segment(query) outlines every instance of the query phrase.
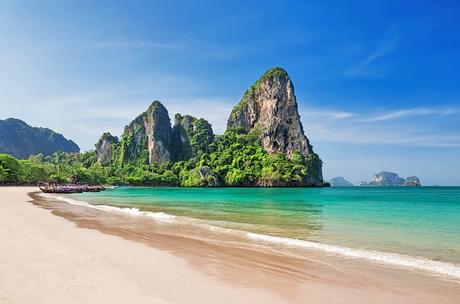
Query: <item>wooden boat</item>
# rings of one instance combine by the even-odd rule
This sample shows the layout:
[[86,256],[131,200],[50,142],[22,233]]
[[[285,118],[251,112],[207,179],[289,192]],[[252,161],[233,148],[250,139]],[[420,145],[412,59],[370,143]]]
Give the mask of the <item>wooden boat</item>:
[[65,185],[58,183],[41,183],[38,185],[40,190],[44,193],[50,193],[69,194],[73,193],[92,192],[98,192],[103,191],[106,189],[104,187],[99,185],[73,184],[65,184]]
[[53,187],[39,186],[40,190],[44,193],[68,194],[75,193],[82,193],[83,191],[81,189],[68,187]]

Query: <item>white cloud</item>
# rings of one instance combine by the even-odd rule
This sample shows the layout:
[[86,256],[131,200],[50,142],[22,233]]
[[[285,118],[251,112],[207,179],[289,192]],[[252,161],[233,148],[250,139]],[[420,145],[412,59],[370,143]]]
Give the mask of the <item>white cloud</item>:
[[176,42],[170,43],[165,42],[143,41],[116,40],[114,41],[102,41],[93,43],[92,46],[98,48],[116,48],[139,49],[144,48],[153,49],[175,49],[181,47],[180,43]]
[[350,77],[371,76],[379,76],[386,72],[388,66],[377,66],[375,65],[378,60],[394,52],[398,47],[400,38],[395,32],[391,32],[387,37],[380,42],[371,52],[364,57],[364,59],[360,59],[355,65],[351,67],[346,71],[345,75]]
[[457,113],[457,111],[453,109],[444,109],[422,108],[411,108],[413,109],[408,109],[393,111],[388,112],[369,117],[366,121],[383,121],[413,116],[439,115],[440,116],[449,115]]
[[304,118],[308,117],[317,118],[324,117],[336,120],[345,119],[347,119],[355,116],[356,114],[354,113],[342,111],[333,110],[325,109],[320,109],[307,108],[307,109],[302,111],[300,116]]
[[314,142],[352,143],[357,144],[386,144],[410,146],[451,147],[460,145],[460,110],[453,108],[414,108],[389,111],[345,112],[328,109],[311,108],[302,112],[302,120],[307,136]]
[[397,48],[399,41],[399,37],[395,35],[393,35],[388,38],[382,41],[374,50],[365,60],[365,64],[369,64],[391,53]]

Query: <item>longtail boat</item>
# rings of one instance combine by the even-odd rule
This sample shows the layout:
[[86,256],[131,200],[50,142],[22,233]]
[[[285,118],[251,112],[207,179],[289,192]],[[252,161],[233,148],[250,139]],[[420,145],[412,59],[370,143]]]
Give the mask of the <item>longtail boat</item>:
[[49,183],[40,183],[38,186],[40,190],[44,193],[50,193],[69,194],[73,193],[92,192],[98,192],[106,190],[103,186],[97,185],[75,184],[71,184]]

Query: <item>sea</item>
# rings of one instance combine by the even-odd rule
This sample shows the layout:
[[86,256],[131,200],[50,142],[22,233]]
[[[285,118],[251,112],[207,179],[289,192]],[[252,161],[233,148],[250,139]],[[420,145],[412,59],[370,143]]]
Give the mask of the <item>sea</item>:
[[313,250],[352,259],[362,259],[387,265],[426,271],[436,275],[460,279],[460,187],[347,187],[325,188],[151,188],[121,187],[97,193],[72,194],[63,198],[69,202],[83,204],[110,212],[117,212],[136,217],[147,217],[153,221],[168,222],[181,222],[190,225],[199,225],[224,234],[238,233],[250,241],[282,249]]

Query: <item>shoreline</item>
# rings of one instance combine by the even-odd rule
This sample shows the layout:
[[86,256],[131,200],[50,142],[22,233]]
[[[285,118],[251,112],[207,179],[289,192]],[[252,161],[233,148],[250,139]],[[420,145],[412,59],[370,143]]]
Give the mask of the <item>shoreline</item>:
[[[454,303],[460,296],[460,283],[441,280],[424,274],[355,260],[344,259],[313,252],[307,256],[288,255],[258,247],[248,247],[235,240],[230,242],[217,239],[207,240],[188,236],[178,227],[171,228],[151,220],[112,214],[82,206],[76,206],[34,196],[32,205],[27,195],[35,188],[0,188],[1,222],[4,228],[0,236],[0,241],[12,242],[17,246],[7,246],[0,256],[5,259],[12,258],[14,262],[0,267],[0,303],[25,303],[26,293],[16,294],[11,290],[18,289],[40,293],[42,297],[32,298],[37,303],[53,303],[53,291],[40,288],[36,282],[23,282],[37,261],[28,259],[30,253],[22,251],[27,239],[32,238],[40,250],[34,251],[39,257],[40,267],[49,268],[44,279],[45,283],[64,280],[56,284],[68,285],[78,283],[80,287],[64,293],[61,299],[70,299],[75,296],[74,301],[85,299],[89,302],[107,301],[107,292],[122,293],[116,286],[125,286],[123,293],[116,302],[124,304],[128,298],[130,302],[171,303],[252,303],[256,302],[273,303],[421,303]],[[87,263],[77,263],[78,268],[54,257],[61,251],[61,247],[77,249]],[[87,279],[94,280],[95,276],[113,272],[119,275],[105,277],[96,283],[97,294],[83,288]],[[61,271],[82,274],[69,283],[68,279],[62,279]],[[74,252],[69,252],[68,262],[83,259]],[[11,235],[15,229],[23,230],[20,235]],[[55,241],[54,246],[45,246],[50,240]]]
[[[381,264],[392,267],[422,272],[422,273],[446,280],[452,280],[460,282],[460,268],[457,264],[446,261],[438,260],[434,260],[424,257],[407,255],[402,253],[360,249],[355,248],[305,240],[281,236],[276,236],[232,228],[225,228],[211,224],[203,223],[202,219],[173,215],[160,210],[156,211],[151,211],[141,210],[137,207],[133,207],[101,204],[92,204],[78,198],[70,198],[62,195],[48,194],[47,196],[72,205],[79,205],[111,213],[119,213],[127,216],[138,217],[147,217],[157,221],[165,221],[165,224],[170,224],[179,221],[191,226],[201,226],[205,232],[196,230],[185,237],[193,238],[206,236],[209,240],[209,233],[216,233],[215,238],[220,239],[224,242],[229,240],[231,237],[240,242],[256,242],[260,245],[267,246],[266,250],[274,250],[273,245],[284,254],[288,253],[289,249],[294,248],[299,250],[314,251],[332,255],[336,257],[351,259],[360,259],[367,262]],[[170,229],[175,229],[173,224]],[[235,235],[240,236],[235,238]]]

